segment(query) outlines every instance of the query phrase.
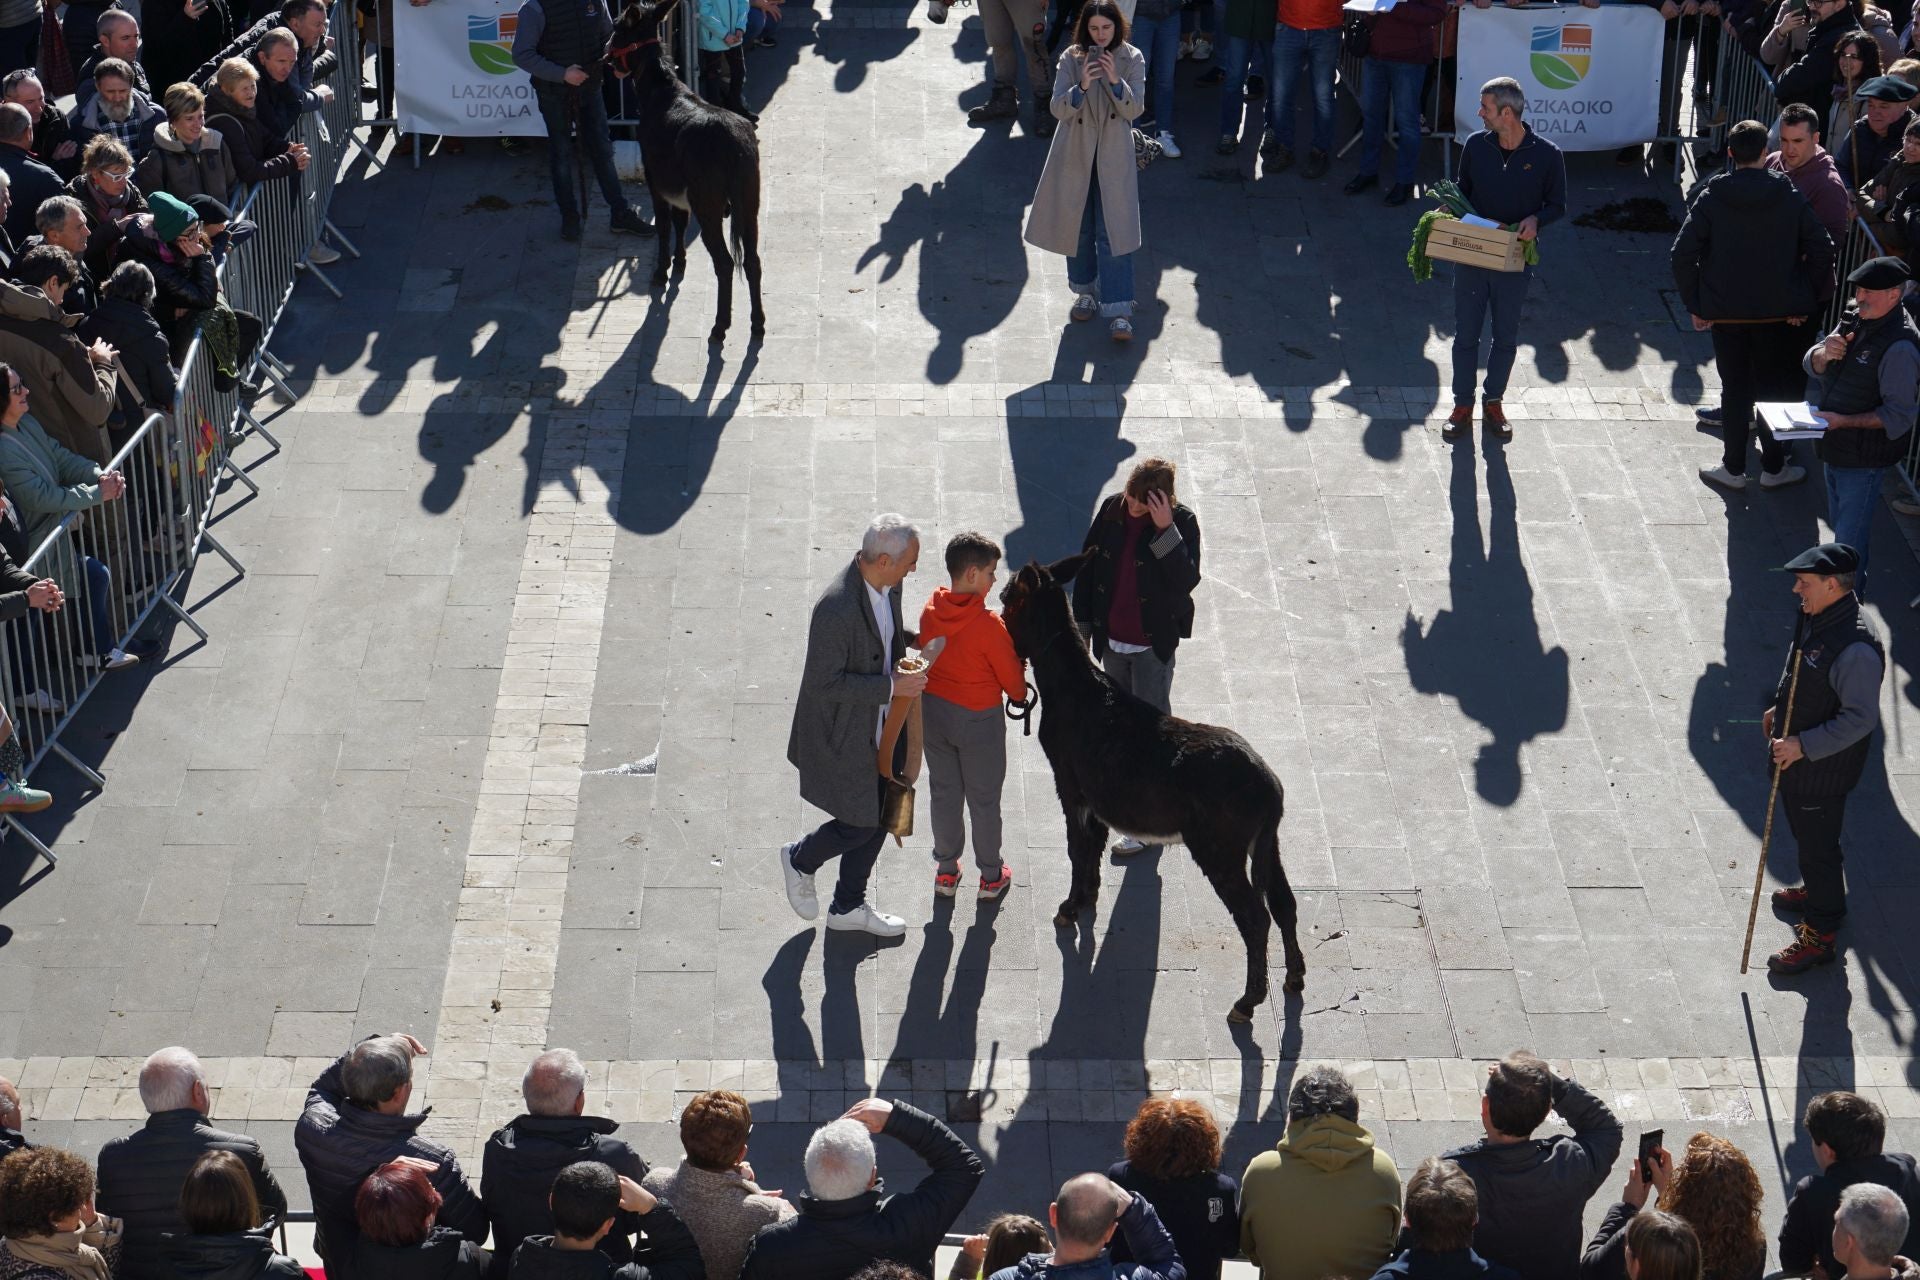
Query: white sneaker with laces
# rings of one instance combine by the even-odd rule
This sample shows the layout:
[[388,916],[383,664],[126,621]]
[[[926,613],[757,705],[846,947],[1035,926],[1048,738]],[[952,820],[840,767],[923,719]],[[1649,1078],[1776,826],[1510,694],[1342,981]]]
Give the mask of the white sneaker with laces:
[[[1794,485],[1805,479],[1806,471],[1803,467],[1788,463],[1777,473],[1761,473],[1760,484],[1763,489],[1773,489]],[[1902,503],[1897,499],[1893,504],[1896,510],[1900,509]],[[1920,514],[1920,510],[1912,510],[1905,514]]]
[[67,708],[65,702],[51,695],[45,689],[36,689],[20,698],[20,706],[24,709],[46,714],[64,712]]
[[858,907],[846,913],[828,913],[825,925],[829,930],[866,932],[879,937],[893,937],[902,935],[906,929],[906,923],[902,918],[876,911],[870,905],[863,903]]
[[1192,42],[1189,57],[1193,60],[1203,61],[1213,57],[1214,47],[1211,41],[1204,35],[1196,34]]
[[1182,153],[1175,141],[1174,137],[1170,131],[1163,130],[1158,133],[1156,140],[1160,146],[1165,157],[1171,159],[1177,159],[1181,157]]
[[1737,475],[1730,472],[1722,465],[1718,464],[1712,467],[1699,468],[1700,479],[1732,491],[1743,491],[1747,485],[1747,478],[1743,475]]
[[1115,856],[1124,857],[1131,856],[1139,853],[1147,847],[1144,843],[1130,836],[1122,836],[1111,845],[1111,850]]
[[784,879],[787,899],[791,907],[802,920],[813,921],[819,916],[819,906],[813,876],[794,867],[792,860],[798,846],[798,841],[783,845],[778,854]]

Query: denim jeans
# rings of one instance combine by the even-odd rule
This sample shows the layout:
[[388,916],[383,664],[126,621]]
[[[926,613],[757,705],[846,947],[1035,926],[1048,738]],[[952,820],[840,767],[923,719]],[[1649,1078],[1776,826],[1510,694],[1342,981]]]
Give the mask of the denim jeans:
[[1133,25],[1128,39],[1143,55],[1148,94],[1144,119],[1149,117],[1156,122],[1156,131],[1172,132],[1174,125],[1174,84],[1180,40],[1178,11],[1164,18],[1140,18]]
[[1855,592],[1864,600],[1868,566],[1868,546],[1872,524],[1880,499],[1885,467],[1837,467],[1829,465],[1824,468],[1829,523],[1833,529],[1833,541],[1852,547],[1859,556],[1859,564],[1855,574]]
[[1516,356],[1520,320],[1532,268],[1509,273],[1456,264],[1454,285],[1456,330],[1452,350],[1452,391],[1455,408],[1473,406],[1480,335],[1491,311],[1492,340],[1482,392],[1485,400],[1496,401],[1503,397]]
[[1106,318],[1130,317],[1134,309],[1134,270],[1130,255],[1114,255],[1110,249],[1106,223],[1101,205],[1097,168],[1090,178],[1089,194],[1076,252],[1067,260],[1069,288],[1077,295],[1093,295],[1100,303],[1102,316]]
[[578,222],[582,216],[574,169],[574,146],[570,138],[569,97],[577,102],[579,145],[584,151],[611,214],[629,208],[615,169],[604,99],[598,85],[590,83],[574,89],[559,83],[536,79],[534,83],[537,103],[547,130],[551,178],[562,224]]
[[1341,29],[1302,30],[1282,24],[1277,28],[1273,46],[1269,114],[1274,136],[1280,145],[1292,147],[1294,132],[1294,91],[1304,64],[1310,77],[1314,111],[1311,149],[1331,154],[1335,113],[1334,79],[1341,45]]
[[1358,165],[1359,175],[1377,175],[1380,169],[1390,102],[1396,135],[1395,185],[1409,185],[1416,179],[1421,142],[1420,127],[1420,101],[1427,67],[1423,64],[1383,61],[1370,57],[1365,60],[1363,80],[1364,96],[1363,143]]
[[87,594],[87,610],[93,633],[94,654],[103,658],[115,647],[116,638],[110,616],[111,575],[107,566],[101,561],[89,556],[84,559]]
[[1241,37],[1222,37],[1217,48],[1218,65],[1223,69],[1225,78],[1219,88],[1221,95],[1220,134],[1224,137],[1239,137],[1243,118],[1244,89],[1249,74],[1261,75],[1269,58],[1269,47]]

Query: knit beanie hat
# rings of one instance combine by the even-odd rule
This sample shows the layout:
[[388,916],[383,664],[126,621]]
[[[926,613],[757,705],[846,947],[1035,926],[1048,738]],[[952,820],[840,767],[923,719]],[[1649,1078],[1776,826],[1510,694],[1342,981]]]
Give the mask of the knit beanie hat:
[[198,215],[184,202],[173,196],[163,192],[157,192],[147,197],[156,235],[162,242],[170,242],[178,238],[191,226],[199,221]]

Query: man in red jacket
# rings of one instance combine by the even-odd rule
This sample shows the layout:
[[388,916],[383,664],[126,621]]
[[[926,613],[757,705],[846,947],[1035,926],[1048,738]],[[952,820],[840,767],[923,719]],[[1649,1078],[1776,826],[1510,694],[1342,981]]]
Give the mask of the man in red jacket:
[[1315,119],[1308,156],[1301,172],[1304,178],[1317,179],[1328,171],[1334,121],[1334,80],[1341,47],[1342,0],[1278,0],[1278,24],[1273,50],[1269,119],[1270,133],[1262,148],[1267,172],[1278,172],[1293,164],[1294,90],[1304,66],[1311,81]]

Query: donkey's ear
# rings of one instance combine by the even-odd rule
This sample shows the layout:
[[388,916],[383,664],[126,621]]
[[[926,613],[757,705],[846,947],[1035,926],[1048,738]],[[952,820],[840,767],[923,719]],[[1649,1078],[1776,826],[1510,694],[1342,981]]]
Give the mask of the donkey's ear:
[[1084,552],[1057,561],[1046,567],[1046,572],[1055,582],[1063,584],[1071,582],[1087,561],[1090,553]]

